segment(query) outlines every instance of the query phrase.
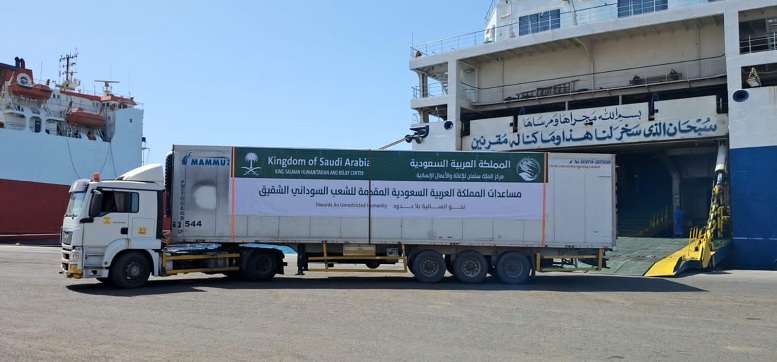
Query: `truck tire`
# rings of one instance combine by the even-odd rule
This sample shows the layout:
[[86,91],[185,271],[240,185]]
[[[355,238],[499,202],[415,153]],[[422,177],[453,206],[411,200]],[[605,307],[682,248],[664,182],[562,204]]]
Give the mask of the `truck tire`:
[[454,274],[459,281],[463,283],[480,283],[486,278],[489,266],[485,257],[479,252],[471,250],[468,250],[456,255],[453,264]]
[[132,288],[138,288],[144,286],[148,279],[150,274],[150,265],[148,259],[139,251],[130,251],[120,255],[114,260],[110,268],[109,276],[114,285],[118,287],[127,289]]
[[256,281],[260,281],[272,279],[275,275],[277,270],[275,255],[271,252],[262,250],[260,251],[253,252],[249,258],[245,268],[243,271],[243,278],[247,280]]
[[438,252],[431,250],[424,250],[413,257],[412,270],[417,280],[423,283],[437,283],[444,277],[446,269],[445,268],[445,262],[442,256]]
[[517,252],[512,251],[503,253],[498,259],[496,267],[496,275],[501,281],[507,284],[521,284],[526,282],[530,276],[531,272],[531,265],[528,258],[525,255]]
[[367,267],[370,269],[377,269],[381,265],[380,261],[376,260],[372,261],[369,261],[365,263],[366,267]]

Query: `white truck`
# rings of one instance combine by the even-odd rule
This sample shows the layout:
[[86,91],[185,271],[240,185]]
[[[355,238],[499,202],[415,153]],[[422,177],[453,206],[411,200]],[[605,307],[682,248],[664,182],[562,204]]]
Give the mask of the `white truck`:
[[489,273],[505,283],[523,283],[537,271],[604,268],[606,251],[616,248],[615,162],[613,154],[593,154],[393,151],[196,146],[174,146],[164,166],[157,164],[143,166],[112,180],[84,179],[73,182],[61,233],[63,275],[73,278],[93,278],[125,288],[142,287],[151,275],[162,276],[193,272],[216,273],[251,280],[267,280],[284,271],[284,246],[298,252],[298,271],[308,270],[308,263],[322,266],[311,271],[354,271],[342,265],[365,265],[358,271],[411,272],[419,282],[436,283],[444,277],[446,270],[463,283],[480,283]]

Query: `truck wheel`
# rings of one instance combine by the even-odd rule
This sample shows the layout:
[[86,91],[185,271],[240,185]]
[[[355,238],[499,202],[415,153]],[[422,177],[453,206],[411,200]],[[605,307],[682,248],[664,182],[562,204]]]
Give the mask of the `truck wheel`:
[[255,281],[269,280],[275,276],[277,270],[275,257],[273,253],[264,251],[258,251],[253,253],[249,258],[246,267],[243,271],[243,277],[248,280]]
[[370,269],[374,269],[378,268],[381,264],[380,261],[374,260],[376,261],[369,261],[366,263],[364,264]]
[[488,270],[488,263],[485,257],[479,252],[471,250],[468,250],[456,255],[453,264],[454,274],[461,283],[480,283],[486,278]]
[[521,284],[527,281],[531,272],[531,266],[528,258],[523,254],[516,252],[506,252],[499,257],[496,267],[496,275],[501,281],[507,284]]
[[140,251],[131,251],[123,254],[114,260],[110,268],[109,276],[113,284],[121,288],[135,288],[142,287],[148,280],[150,273],[150,266],[146,257]]
[[413,257],[412,271],[417,280],[423,283],[435,283],[440,281],[444,276],[446,270],[445,267],[445,262],[442,256],[438,252],[431,250],[424,250]]

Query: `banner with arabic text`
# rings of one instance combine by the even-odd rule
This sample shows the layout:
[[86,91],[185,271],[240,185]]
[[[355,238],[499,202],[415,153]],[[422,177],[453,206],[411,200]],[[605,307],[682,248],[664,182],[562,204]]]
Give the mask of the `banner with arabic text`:
[[488,153],[334,150],[248,148],[236,148],[234,161],[235,215],[280,216],[383,217],[509,218],[537,220],[541,218],[545,160],[543,153]]

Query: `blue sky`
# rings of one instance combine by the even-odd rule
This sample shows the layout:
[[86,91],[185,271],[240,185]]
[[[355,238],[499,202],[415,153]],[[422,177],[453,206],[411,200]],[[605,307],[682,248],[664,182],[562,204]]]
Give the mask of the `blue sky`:
[[[423,0],[367,1],[345,0],[271,1],[75,1],[8,1],[3,5],[5,36],[0,45],[0,62],[12,64],[15,56],[23,57],[38,79],[58,79],[59,56],[78,50],[77,75],[86,91],[102,90],[96,79],[118,80],[113,93],[133,96],[144,107],[144,131],[150,151],[146,160],[160,163],[173,144],[189,144],[317,148],[378,148],[406,135],[412,121],[411,90],[418,79],[408,66],[410,45],[483,30],[490,0]],[[410,149],[404,143],[391,149]]]

